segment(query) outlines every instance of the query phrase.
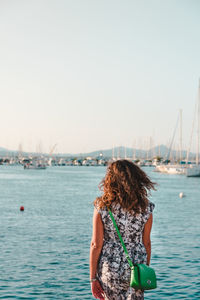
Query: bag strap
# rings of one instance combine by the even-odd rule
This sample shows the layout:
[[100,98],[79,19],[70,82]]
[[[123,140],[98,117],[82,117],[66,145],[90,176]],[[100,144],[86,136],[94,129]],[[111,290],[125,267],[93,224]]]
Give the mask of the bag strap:
[[134,266],[130,258],[127,250],[121,235],[115,220],[113,215],[110,209],[108,207],[108,211],[110,215],[111,219],[116,230],[118,235],[123,248],[126,255],[127,260],[131,268],[135,267]]

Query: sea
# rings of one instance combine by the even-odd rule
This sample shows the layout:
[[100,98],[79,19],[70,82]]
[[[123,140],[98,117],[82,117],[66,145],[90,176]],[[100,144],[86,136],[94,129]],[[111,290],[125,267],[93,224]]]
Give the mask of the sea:
[[[0,166],[0,299],[35,299],[42,300],[52,299],[56,300],[63,299],[87,300],[94,299],[91,294],[89,279],[89,252],[92,230],[93,201],[100,193],[98,186],[105,174],[106,167],[67,166],[59,167],[49,167],[44,170],[24,170],[22,166]],[[200,178],[188,178],[182,175],[171,175],[156,173],[152,167],[145,167],[144,170],[157,185],[157,191],[151,193],[150,199],[155,205],[152,233],[152,255],[151,266],[156,270],[158,281],[158,288],[151,291],[145,292],[145,299],[153,300],[172,299],[200,299]],[[180,192],[184,193],[185,197],[179,198]],[[20,206],[24,206],[24,212],[20,211]]]

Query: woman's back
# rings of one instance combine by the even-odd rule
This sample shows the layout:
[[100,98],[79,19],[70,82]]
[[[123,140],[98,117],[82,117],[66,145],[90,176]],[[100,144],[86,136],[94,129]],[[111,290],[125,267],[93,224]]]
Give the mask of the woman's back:
[[[142,243],[142,234],[144,226],[153,210],[154,204],[149,201],[148,205],[145,211],[141,213],[135,214],[126,210],[121,207],[119,203],[112,203],[111,208],[112,213],[114,217],[120,232],[124,241],[127,246],[139,243]],[[118,243],[120,242],[115,228],[108,212],[107,208],[101,209],[97,209],[101,216],[104,227],[104,242],[114,242]]]
[[[98,210],[99,214],[100,213],[104,228],[104,241],[100,258],[99,260],[98,277],[103,288],[109,297],[108,299],[143,299],[143,293],[139,291],[137,293],[134,289],[129,289],[130,277],[130,268],[115,228],[109,214],[107,208]],[[134,214],[122,208],[119,203],[112,203],[111,210],[116,222],[130,257],[133,263],[146,263],[147,259],[146,250],[143,243],[142,238],[144,226],[153,210],[155,204],[149,202],[146,210],[142,213]]]

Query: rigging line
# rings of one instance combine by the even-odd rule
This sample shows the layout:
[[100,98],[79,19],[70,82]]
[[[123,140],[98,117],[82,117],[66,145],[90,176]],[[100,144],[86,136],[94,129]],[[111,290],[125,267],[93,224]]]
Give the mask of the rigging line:
[[191,151],[192,139],[193,139],[194,129],[196,117],[197,106],[198,102],[198,97],[197,100],[195,104],[194,115],[194,117],[192,123],[192,127],[191,131],[190,140],[189,146],[187,151],[186,164],[188,164],[190,151]]
[[169,149],[167,156],[167,158],[165,159],[169,160],[170,155],[171,151],[175,136],[179,121],[179,116],[180,118],[179,114],[178,116],[175,128],[173,134],[173,135]]

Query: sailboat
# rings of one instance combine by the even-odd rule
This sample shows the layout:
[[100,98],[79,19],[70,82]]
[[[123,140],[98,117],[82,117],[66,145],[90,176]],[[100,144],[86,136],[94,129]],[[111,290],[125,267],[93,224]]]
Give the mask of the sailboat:
[[[185,164],[178,163],[170,164],[172,163],[169,163],[165,164],[158,165],[155,167],[155,171],[158,172],[169,174],[178,175],[185,175],[186,173],[186,168]],[[166,161],[169,161],[170,155],[176,132],[179,123],[180,129],[180,163],[182,160],[182,110],[180,110],[180,114],[177,120],[176,126],[173,135],[173,137],[171,141],[168,153],[166,159]]]
[[195,114],[197,114],[197,131],[196,152],[196,164],[194,164],[188,165],[188,167],[186,171],[186,176],[189,177],[200,177],[200,172],[199,155],[199,150],[200,132],[200,79],[199,81],[199,86],[198,93],[197,106],[195,110]]

